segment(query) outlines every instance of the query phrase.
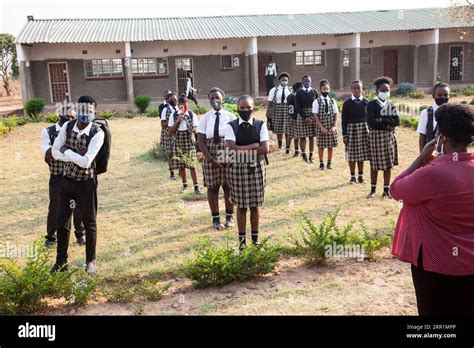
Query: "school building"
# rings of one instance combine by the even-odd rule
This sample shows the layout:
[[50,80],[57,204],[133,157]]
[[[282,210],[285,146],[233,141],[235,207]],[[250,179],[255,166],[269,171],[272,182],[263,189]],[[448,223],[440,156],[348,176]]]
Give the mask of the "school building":
[[204,98],[211,87],[218,86],[231,95],[249,94],[262,97],[266,93],[264,71],[268,59],[271,55],[280,72],[287,71],[291,76],[290,83],[300,80],[302,75],[309,74],[315,83],[323,78],[330,79],[333,89],[340,91],[349,90],[351,81],[358,78],[368,84],[381,75],[390,76],[396,83],[409,82],[422,87],[432,86],[438,79],[457,85],[474,84],[474,23],[457,23],[444,16],[441,8],[287,15],[253,15],[208,17],[117,19],[35,19],[30,16],[17,38],[17,48],[23,97],[24,102],[33,97],[42,97],[51,104],[66,100],[75,102],[81,94],[93,95],[100,103],[132,103],[135,96],[145,94],[161,100],[162,91],[168,88],[182,93],[187,72],[192,71],[195,86]]

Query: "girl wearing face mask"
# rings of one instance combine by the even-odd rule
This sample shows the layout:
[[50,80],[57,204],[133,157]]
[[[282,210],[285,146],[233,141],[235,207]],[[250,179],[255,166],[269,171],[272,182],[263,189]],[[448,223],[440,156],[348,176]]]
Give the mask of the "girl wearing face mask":
[[[447,104],[439,107],[435,114],[439,136],[427,143],[420,154],[414,161],[409,168],[400,174],[391,185],[391,193],[396,200],[403,202],[393,240],[393,253],[401,261],[410,263],[419,315],[453,316],[474,315],[474,154],[468,151],[474,135],[474,110],[468,106]],[[434,150],[442,155],[434,157]]]
[[437,125],[434,115],[437,109],[442,105],[448,103],[450,94],[450,89],[448,84],[439,82],[433,87],[433,91],[432,95],[434,99],[434,103],[427,108],[421,111],[419,118],[419,122],[417,130],[419,134],[419,149],[421,153],[425,145],[435,137]]
[[367,198],[375,198],[378,171],[383,171],[384,175],[384,188],[382,198],[391,198],[389,191],[389,187],[391,174],[391,169],[398,164],[398,150],[395,135],[395,127],[399,126],[400,122],[397,110],[394,104],[389,101],[390,93],[390,87],[393,81],[388,77],[379,77],[374,82],[376,89],[377,97],[368,103],[367,108],[367,119],[369,127],[369,144],[371,175],[371,190]]
[[[225,93],[219,88],[215,87],[210,90],[208,96],[212,109],[201,118],[197,129],[200,149],[204,156],[203,163],[203,172],[204,184],[207,188],[207,195],[212,217],[212,225],[215,230],[220,230],[234,226],[233,217],[233,205],[230,201],[230,190],[228,180],[228,173],[229,169],[224,138],[226,126],[232,120],[236,119],[235,115],[222,108],[223,100]],[[221,224],[219,212],[219,190],[221,186],[223,188],[225,201],[226,213],[225,225]]]
[[278,77],[280,84],[269,91],[266,115],[269,122],[271,119],[271,130],[277,134],[278,144],[279,151],[282,147],[283,133],[285,136],[286,154],[289,154],[291,142],[287,133],[288,119],[288,113],[287,98],[291,92],[288,87],[289,73],[283,72]]
[[253,117],[252,116],[254,105],[253,99],[249,96],[243,96],[238,99],[238,108],[239,118],[228,123],[225,134],[226,143],[230,151],[230,169],[229,173],[230,193],[230,201],[237,206],[237,220],[239,236],[239,249],[245,248],[246,242],[246,223],[247,209],[250,209],[251,238],[254,244],[258,244],[259,228],[259,208],[263,206],[266,175],[266,156],[269,152],[269,137],[266,123]]
[[163,109],[161,113],[161,132],[160,145],[165,151],[169,168],[170,174],[170,180],[176,180],[177,178],[172,167],[172,152],[174,139],[169,133],[167,128],[170,116],[174,114],[174,112],[178,111],[177,104],[177,96],[173,91],[167,94],[166,100],[167,102]]

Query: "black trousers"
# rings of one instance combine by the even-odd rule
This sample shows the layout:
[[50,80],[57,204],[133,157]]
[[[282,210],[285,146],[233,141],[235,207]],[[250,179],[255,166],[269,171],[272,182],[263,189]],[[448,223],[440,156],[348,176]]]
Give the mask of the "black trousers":
[[187,96],[188,100],[192,100],[197,106],[198,104],[198,103],[195,97],[194,93],[189,93]]
[[61,182],[59,196],[59,202],[57,220],[58,229],[57,234],[57,252],[56,263],[60,265],[67,263],[68,257],[68,251],[70,232],[70,224],[68,224],[72,214],[73,209],[76,204],[80,207],[80,215],[85,228],[86,242],[86,262],[91,262],[95,260],[96,256],[96,238],[97,232],[96,221],[97,209],[98,205],[97,200],[97,179],[90,179],[83,181],[78,181],[65,177]]
[[421,250],[418,259],[419,267],[411,265],[412,275],[417,300],[418,314],[424,316],[474,315],[474,275],[458,276],[453,276],[427,271],[423,269]]
[[[52,242],[56,242],[57,222],[57,218],[59,198],[60,185],[63,177],[62,173],[58,175],[50,175],[49,186],[49,203],[47,219],[47,234],[46,239]],[[76,238],[81,238],[85,233],[84,226],[82,223],[78,206],[74,210],[73,215],[74,231]],[[70,226],[71,220],[68,221]]]
[[266,94],[268,96],[269,93],[272,88],[276,86],[274,86],[275,75],[267,75],[266,78],[266,87],[267,91]]

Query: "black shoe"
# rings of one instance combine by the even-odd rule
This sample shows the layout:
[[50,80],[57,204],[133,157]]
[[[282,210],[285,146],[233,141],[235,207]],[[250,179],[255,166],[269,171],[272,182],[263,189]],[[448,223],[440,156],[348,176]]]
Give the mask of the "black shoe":
[[175,181],[173,180],[177,180],[177,176],[174,174],[172,175],[170,175],[169,179]]
[[308,159],[305,153],[303,153],[302,156],[303,161],[307,163],[309,163]]
[[350,182],[348,182],[352,185],[356,183],[357,182],[355,177],[351,177]]
[[332,170],[333,168],[332,169],[332,164],[328,162],[326,167],[327,169]]
[[296,150],[293,156],[294,158],[299,157],[300,154],[298,150],[298,153]]
[[387,198],[391,199],[392,197],[389,192],[383,192],[381,197],[382,199]]
[[64,272],[68,270],[68,265],[66,264],[60,265],[56,263],[55,263],[51,269],[50,272],[51,275],[59,271],[62,272]]
[[221,224],[220,220],[214,220],[213,223],[213,228],[214,230],[218,230],[219,231],[224,229],[225,228],[224,225]]
[[44,244],[46,248],[48,248],[53,247],[56,242],[54,241],[53,241],[46,239]]
[[230,218],[226,218],[226,221],[224,226],[226,227],[224,228],[230,228],[235,227],[235,224],[233,220],[233,217],[228,217]]
[[325,163],[320,163],[319,169],[322,170],[324,170],[325,169],[324,164]]
[[374,199],[376,195],[376,193],[374,192],[370,192],[368,196],[366,197],[369,199]]
[[285,154],[288,155],[290,153],[290,149],[288,148],[286,148]]
[[199,187],[195,187],[194,189],[194,193],[198,195],[201,195],[202,193],[201,189]]
[[366,182],[364,178],[362,177],[364,176],[359,176],[358,179],[358,183],[363,184],[367,183]]
[[84,235],[82,236],[81,236],[77,238],[76,239],[76,243],[82,246],[85,246],[86,244],[86,240]]

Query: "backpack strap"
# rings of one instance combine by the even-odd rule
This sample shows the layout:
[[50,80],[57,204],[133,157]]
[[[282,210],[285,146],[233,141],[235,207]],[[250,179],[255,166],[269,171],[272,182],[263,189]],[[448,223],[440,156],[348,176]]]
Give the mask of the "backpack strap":
[[[255,128],[256,131],[260,138],[260,135],[261,129],[264,123],[264,121],[257,119],[254,118],[254,122]],[[265,153],[264,158],[266,165],[270,164],[269,163],[267,155]]]
[[51,146],[53,145],[56,135],[56,126],[54,125],[51,126],[46,128],[49,138]]
[[100,126],[98,124],[92,123],[91,129],[89,135],[86,139],[86,147],[88,147],[91,139],[97,134],[100,128]]
[[74,125],[77,123],[77,120],[72,120],[74,121],[69,121],[66,128],[66,142],[68,141],[71,136]]

